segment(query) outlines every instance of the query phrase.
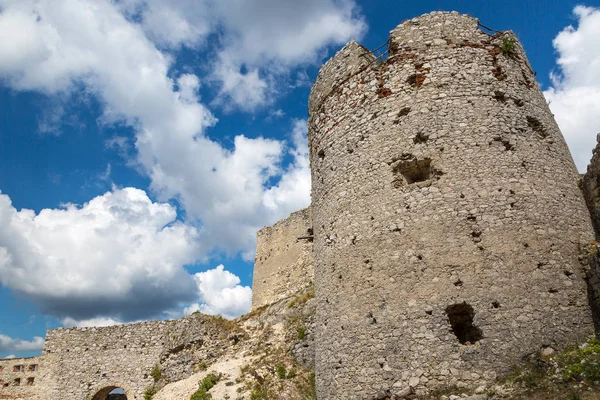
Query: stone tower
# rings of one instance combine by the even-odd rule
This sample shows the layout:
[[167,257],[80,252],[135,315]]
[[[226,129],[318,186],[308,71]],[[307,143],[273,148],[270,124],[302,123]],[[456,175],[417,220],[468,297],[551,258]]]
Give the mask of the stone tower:
[[317,390],[319,399],[381,399],[413,393],[423,395],[440,386],[475,387],[494,380],[527,356],[549,347],[558,349],[575,343],[594,332],[578,255],[582,247],[594,239],[590,218],[577,185],[578,174],[566,144],[547,105],[520,43],[510,31],[491,36],[479,29],[477,19],[455,13],[434,12],[402,23],[390,33],[389,57],[382,63],[355,41],[348,44],[323,66],[309,98],[309,135],[311,160],[317,320]]

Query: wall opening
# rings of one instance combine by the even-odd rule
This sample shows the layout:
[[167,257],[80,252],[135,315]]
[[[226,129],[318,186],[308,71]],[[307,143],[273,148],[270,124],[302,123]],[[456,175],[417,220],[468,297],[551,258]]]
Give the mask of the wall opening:
[[127,400],[127,396],[125,391],[122,388],[114,386],[110,386],[102,389],[93,396],[91,400]]
[[463,301],[463,303],[455,304],[448,306],[445,311],[448,316],[453,332],[461,344],[467,344],[465,345],[473,344],[482,339],[483,335],[482,330],[473,324],[473,318],[475,314],[472,306]]
[[405,185],[409,185],[415,183],[427,181],[436,176],[436,171],[433,170],[431,163],[431,158],[426,158],[418,159],[410,154],[406,154],[401,156],[399,159],[394,161],[392,165],[392,171],[394,175],[393,185],[397,188]]

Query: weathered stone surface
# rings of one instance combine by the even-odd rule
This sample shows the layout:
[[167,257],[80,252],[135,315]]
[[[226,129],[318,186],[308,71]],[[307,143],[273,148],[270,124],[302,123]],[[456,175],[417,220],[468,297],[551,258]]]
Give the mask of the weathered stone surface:
[[44,368],[40,357],[33,357],[29,358],[0,359],[0,399],[37,399],[37,394],[40,389],[40,380],[43,375]]
[[[144,390],[154,384],[151,372],[155,365],[159,366],[164,380],[173,381],[182,379],[192,374],[192,366],[201,361],[210,361],[218,357],[228,346],[227,338],[229,331],[226,324],[221,324],[220,319],[198,314],[177,320],[169,321],[154,321],[100,328],[85,328],[57,329],[48,332],[42,357],[28,359],[0,360],[0,366],[4,367],[0,374],[0,380],[10,384],[0,390],[0,398],[43,400],[66,398],[77,400],[104,400],[111,390],[122,387],[129,399],[142,399]],[[16,365],[24,365],[24,372],[12,372]],[[21,384],[17,387],[13,381],[21,377]],[[27,385],[28,378],[34,378],[33,385]],[[38,365],[35,372],[30,371],[31,365]]]
[[312,249],[312,229],[310,207],[293,213],[287,218],[278,222],[272,226],[262,228],[257,235],[257,242],[255,263],[254,267],[252,309],[255,309],[293,295],[312,283],[314,272]]
[[479,30],[476,19],[455,13],[436,12],[404,22],[390,33],[390,56],[386,62],[365,64],[364,49],[352,42],[324,65],[310,96],[309,140],[311,157],[316,299],[316,362],[318,398],[326,399],[365,399],[398,387],[411,387],[418,397],[441,385],[473,389],[505,373],[526,354],[538,354],[543,347],[562,349],[594,333],[578,254],[594,238],[589,216],[577,184],[578,174],[567,147],[542,94],[521,45],[511,32],[491,36]]
[[600,133],[597,137],[597,141],[599,142],[593,151],[593,155],[589,165],[588,165],[586,174],[582,177],[582,188],[585,199],[592,218],[594,229],[597,237],[600,237]]

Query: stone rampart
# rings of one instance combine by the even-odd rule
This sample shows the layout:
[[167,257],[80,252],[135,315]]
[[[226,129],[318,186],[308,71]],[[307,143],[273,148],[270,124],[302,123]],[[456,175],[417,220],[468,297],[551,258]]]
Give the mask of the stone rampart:
[[412,394],[423,395],[444,385],[470,389],[493,381],[527,356],[547,347],[560,349],[583,340],[594,332],[583,273],[578,256],[594,237],[590,219],[577,184],[578,175],[568,149],[543,96],[521,45],[512,32],[490,35],[479,29],[477,19],[455,13],[436,12],[406,21],[391,32],[388,59],[378,63],[361,45],[350,43],[324,65],[310,94],[309,140],[311,157],[316,299],[316,368],[318,399],[377,399]]
[[314,274],[312,247],[312,229],[310,207],[293,213],[287,218],[278,222],[272,226],[262,228],[257,235],[257,242],[255,263],[254,267],[252,309],[276,302],[281,299],[291,296],[312,283]]
[[40,383],[40,377],[43,376],[43,359],[40,357],[32,357],[30,358],[0,359],[0,399],[20,399],[29,400],[38,399],[40,393],[43,389]]
[[199,314],[195,314],[181,319],[169,321],[154,321],[98,328],[62,328],[48,331],[42,356],[29,359],[0,360],[0,380],[4,384],[0,390],[0,399],[17,399],[42,400],[66,398],[76,400],[105,400],[107,395],[116,388],[124,389],[129,400],[141,400],[146,389],[155,384],[152,371],[156,365],[161,372],[161,383],[183,379],[195,372],[193,368],[201,362],[209,363],[225,351],[228,344],[227,336],[231,331],[231,324],[223,319]]

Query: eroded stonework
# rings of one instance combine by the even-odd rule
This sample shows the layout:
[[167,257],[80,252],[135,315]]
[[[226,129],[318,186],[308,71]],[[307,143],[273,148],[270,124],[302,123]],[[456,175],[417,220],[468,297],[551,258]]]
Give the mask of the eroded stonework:
[[312,225],[310,207],[293,213],[287,218],[278,222],[274,225],[262,228],[257,235],[256,255],[254,268],[253,283],[252,310],[293,295],[312,283],[314,272],[312,249]]
[[[309,98],[309,132],[313,206],[258,232],[253,289],[253,313],[234,322],[197,314],[176,321],[156,321],[102,328],[59,329],[48,332],[42,357],[0,361],[0,399],[46,400],[50,399],[103,400],[116,387],[124,389],[128,400],[143,399],[146,388],[167,384],[157,398],[186,399],[197,389],[198,369],[235,370],[237,378],[251,374],[257,386],[276,371],[278,351],[296,359],[286,361],[290,368],[315,366],[318,399],[393,399],[425,397],[437,388],[452,387],[465,392],[490,385],[529,355],[552,352],[584,341],[600,323],[600,255],[569,151],[542,94],[521,45],[512,32],[489,35],[480,30],[476,19],[456,13],[435,12],[404,22],[390,33],[389,56],[384,62],[353,41],[323,66]],[[597,149],[581,185],[595,222],[600,219],[600,160]],[[222,384],[221,393],[230,392],[243,399],[253,398],[249,391],[237,379]],[[151,375],[155,365],[162,372],[158,384]],[[263,366],[250,374],[250,362]],[[288,399],[289,390],[276,398]],[[280,375],[276,386],[284,385]]]
[[577,343],[594,332],[579,255],[594,238],[590,218],[577,185],[578,175],[566,144],[547,105],[519,41],[512,32],[490,35],[479,30],[477,19],[455,13],[434,12],[402,23],[390,33],[389,56],[383,63],[353,41],[323,66],[309,99],[309,134],[312,181],[317,335],[316,340],[317,391],[319,399],[380,399],[411,394],[424,395],[433,389],[448,386],[472,388],[494,381],[527,356],[549,346],[557,350]]
[[[104,400],[110,391],[118,387],[125,391],[128,399],[142,399],[145,390],[155,384],[151,371],[156,366],[160,369],[162,378],[168,381],[176,381],[193,374],[192,366],[218,357],[227,347],[228,327],[220,319],[199,314],[195,314],[185,318],[169,321],[154,321],[98,328],[83,328],[59,329],[48,331],[42,356],[29,359],[9,360],[0,360],[0,379],[9,385],[0,389],[0,399],[50,400],[66,398],[76,400]],[[24,365],[24,371],[13,371],[16,365]],[[31,371],[32,365],[36,365],[36,371]],[[21,379],[18,386],[15,379]],[[29,379],[34,380],[28,385]]]

